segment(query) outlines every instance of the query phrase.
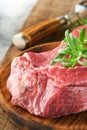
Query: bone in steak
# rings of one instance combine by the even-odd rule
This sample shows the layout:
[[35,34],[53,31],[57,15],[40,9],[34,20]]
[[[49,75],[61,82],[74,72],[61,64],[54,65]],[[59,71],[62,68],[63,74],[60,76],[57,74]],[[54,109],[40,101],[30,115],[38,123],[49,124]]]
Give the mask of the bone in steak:
[[[51,51],[39,53],[30,52],[26,53],[23,55],[15,58],[12,63],[11,66],[11,72],[9,77],[7,81],[7,88],[11,94],[12,98],[11,102],[15,105],[16,105],[20,106],[28,111],[32,114],[38,115],[44,117],[57,117],[70,114],[76,113],[87,110],[87,67],[80,66],[78,65],[73,68],[66,68],[60,63],[56,63],[55,65],[51,66],[50,65],[51,60],[55,57],[59,50],[65,46],[66,45],[62,44],[60,46],[56,48]],[[73,35],[77,36],[76,34],[77,28],[76,31],[73,31]],[[84,27],[80,27],[81,30]]]

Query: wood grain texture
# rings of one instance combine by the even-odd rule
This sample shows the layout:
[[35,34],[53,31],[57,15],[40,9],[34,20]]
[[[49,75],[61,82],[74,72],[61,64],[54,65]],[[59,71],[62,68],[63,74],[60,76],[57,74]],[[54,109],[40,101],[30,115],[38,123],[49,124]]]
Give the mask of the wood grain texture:
[[[27,28],[37,24],[38,23],[42,22],[42,21],[46,20],[60,16],[71,13],[74,11],[75,5],[77,3],[81,2],[81,0],[62,0],[64,1],[56,0],[38,0],[37,4],[36,5],[33,9],[27,20],[25,22],[20,30],[21,31]],[[66,28],[65,27],[61,27],[58,31],[46,37],[39,40],[35,43],[33,44],[39,44],[47,42],[50,42],[62,40],[64,37],[64,33]],[[0,66],[1,69],[7,61],[8,62],[9,59],[19,52],[20,52],[12,43],[8,50],[5,56],[2,61],[1,65]]]
[[[31,27],[31,26],[36,24],[40,22],[51,18],[56,18],[54,17],[60,16],[65,14],[70,13],[74,11],[74,8],[75,4],[81,2],[81,0],[61,0],[63,1],[57,0],[38,0],[37,4],[36,5],[33,9],[31,13],[28,17],[24,24],[20,30],[21,32],[24,29],[28,28],[26,27]],[[21,130],[8,120],[10,118],[7,118],[6,114],[4,114],[0,106],[0,130]],[[40,44],[46,42],[53,41],[62,40],[62,39],[64,36],[64,28],[62,27],[59,32],[53,33],[53,34],[38,41],[37,42],[36,44]],[[0,63],[0,68],[3,68],[5,65],[9,60],[10,59],[16,55],[21,52],[17,48],[13,46],[13,45],[12,43],[8,50],[2,61],[1,65]],[[61,130],[60,124],[65,123],[66,118],[68,118],[69,121],[71,118],[66,117],[62,122],[60,117],[59,122],[59,124],[57,120],[55,120],[55,124],[57,125],[57,124],[59,125],[59,129],[57,130]],[[84,119],[85,121],[85,123],[83,123],[82,124],[81,128],[78,130],[84,130],[83,128],[84,124],[87,123],[87,119],[86,117],[87,113],[84,118],[84,115],[83,117],[84,113],[81,113],[80,116],[82,116],[82,120]],[[76,115],[78,116],[72,116],[72,122],[78,118],[79,118],[79,114]],[[77,124],[79,124],[81,121],[79,123],[73,123],[75,124],[75,128],[74,130],[77,128]],[[71,130],[73,128],[73,124],[70,126],[69,122],[68,124],[70,127]],[[40,129],[36,129],[34,130],[38,130]],[[62,126],[63,128],[63,125]]]
[[[33,26],[26,29],[19,33],[21,35],[23,36],[21,37],[25,37],[23,39],[28,42],[25,42],[25,45],[26,43],[25,47],[22,48],[25,49],[26,47],[30,47],[35,45],[35,41],[36,42],[42,38],[47,36],[53,33],[53,32],[57,32],[56,31],[67,23],[67,20],[64,18],[59,18],[61,19],[55,18],[47,20],[46,20],[43,22],[41,22]],[[14,41],[15,39],[14,43],[18,40],[17,36],[15,36]],[[19,46],[19,41],[18,44],[15,45],[18,45],[19,50],[21,46]],[[17,40],[16,39],[17,37]]]
[[[17,106],[12,105],[10,101],[11,101],[11,96],[6,87],[6,82],[10,72],[10,69],[11,59],[6,66],[1,70],[0,77],[0,103],[2,108],[7,115],[10,119],[11,120],[18,125],[21,129],[28,130],[87,130],[87,111],[77,114],[66,116],[65,116],[58,118],[52,118],[54,119],[48,118],[42,118],[38,116],[35,116],[31,114],[25,110]],[[36,46],[24,51],[25,52],[20,53],[20,55],[27,51],[40,52],[47,51],[52,49],[59,45],[59,42],[52,42],[54,43],[50,43]]]

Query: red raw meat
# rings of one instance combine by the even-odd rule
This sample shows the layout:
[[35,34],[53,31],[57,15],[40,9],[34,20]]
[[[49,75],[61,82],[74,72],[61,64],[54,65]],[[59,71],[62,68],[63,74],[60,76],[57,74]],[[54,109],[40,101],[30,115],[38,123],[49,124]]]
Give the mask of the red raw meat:
[[80,31],[81,30],[85,28],[86,30],[86,36],[87,34],[87,25],[83,25],[85,26],[80,26],[72,31],[72,35],[78,37],[79,37]]
[[78,65],[73,68],[65,68],[61,63],[57,63],[51,67],[50,63],[52,60],[56,55],[60,49],[65,47],[65,44],[62,43],[59,47],[56,48],[51,51],[39,53],[29,52],[19,57],[16,57],[13,61],[11,65],[11,72],[7,82],[7,87],[12,96],[12,98],[11,102],[15,105],[21,106],[23,108],[30,112],[30,113],[44,117],[57,117],[70,114],[76,113],[87,110],[87,67],[82,66],[78,66]]

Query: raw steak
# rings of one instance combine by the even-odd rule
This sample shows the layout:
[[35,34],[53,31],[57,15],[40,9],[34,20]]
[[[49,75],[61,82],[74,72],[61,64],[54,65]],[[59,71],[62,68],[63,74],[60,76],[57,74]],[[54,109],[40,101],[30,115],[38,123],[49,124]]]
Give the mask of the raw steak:
[[[15,105],[16,105],[20,106],[28,111],[32,114],[38,115],[44,117],[57,117],[70,114],[76,113],[87,110],[87,67],[85,67],[78,65],[73,68],[65,68],[61,63],[57,63],[51,67],[50,63],[52,60],[60,50],[61,48],[65,48],[66,44],[62,44],[58,47],[56,48],[51,51],[39,53],[29,52],[19,57],[16,57],[13,61],[11,65],[11,72],[7,82],[7,87],[12,96],[12,98],[11,102]],[[72,33],[75,34],[75,32]]]

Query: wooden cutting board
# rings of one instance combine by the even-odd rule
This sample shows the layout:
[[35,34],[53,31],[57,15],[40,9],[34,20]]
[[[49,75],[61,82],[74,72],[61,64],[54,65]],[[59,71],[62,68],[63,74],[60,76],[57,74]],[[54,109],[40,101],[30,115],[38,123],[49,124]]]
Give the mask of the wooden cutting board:
[[[0,88],[1,86],[0,93],[0,103],[3,109],[7,115],[10,119],[11,120],[18,125],[21,129],[28,130],[59,130],[67,130],[69,129],[74,130],[74,129],[78,130],[83,129],[81,130],[86,130],[87,128],[87,111],[76,114],[65,116],[60,117],[56,118],[42,118],[38,116],[35,116],[31,114],[25,110],[17,106],[12,105],[11,100],[11,96],[6,87],[7,78],[8,78],[10,71],[10,63],[12,62],[8,62],[8,63],[3,69],[0,75]],[[29,48],[27,51],[39,52],[46,51],[50,50],[54,48],[60,44],[60,42],[51,42],[49,43],[40,45]],[[26,53],[26,50],[25,51]]]
[[[81,0],[73,0],[75,1],[69,0],[62,0],[64,1],[56,0],[38,0],[38,1],[36,5],[27,19],[24,24],[21,30],[33,25],[34,25],[39,22],[45,20],[62,15],[73,12],[74,11],[74,7],[76,3],[81,2]],[[77,116],[73,116],[73,118],[70,117],[70,118],[65,117],[61,122],[61,118],[60,117],[60,121],[59,121],[61,125],[61,128],[60,125],[54,129],[57,130],[65,130],[63,129],[68,130],[68,129],[75,130],[87,130],[87,124],[86,126],[87,122],[87,111],[85,117],[83,113],[81,113],[80,117],[82,118],[78,118],[78,121],[75,121],[75,123],[69,123],[68,121],[71,120],[71,122],[74,122],[77,118]],[[0,107],[0,130],[22,130],[20,129],[13,124],[7,119],[9,119],[6,115],[6,113],[5,115]],[[37,42],[36,44],[39,44],[45,42],[53,41],[62,40],[62,39],[64,36],[64,28],[61,28],[59,32],[55,32],[55,33],[49,36],[38,41]],[[16,49],[13,45],[12,43],[10,47],[9,48],[9,49],[6,54],[2,61],[1,66],[0,64],[0,68],[3,68],[4,66],[9,60],[10,59],[16,55],[16,54],[20,52],[20,51]],[[61,124],[66,124],[66,118],[68,119],[67,124],[67,126],[69,125],[69,129],[68,127],[63,127],[64,126]],[[28,129],[31,130],[39,130],[42,128],[36,129],[38,128],[34,128],[32,129]],[[58,123],[56,119],[53,123],[54,124],[55,122],[56,126]],[[83,118],[86,121],[82,122]],[[47,129],[52,130],[52,129],[48,127]],[[20,121],[19,122],[20,124]]]

